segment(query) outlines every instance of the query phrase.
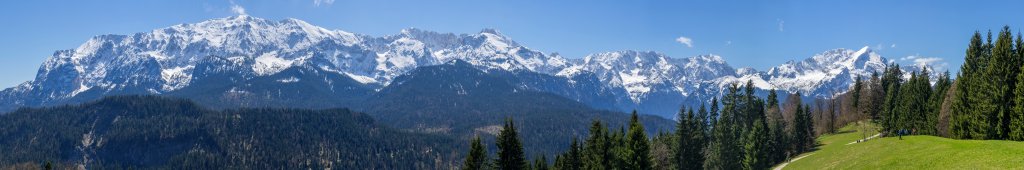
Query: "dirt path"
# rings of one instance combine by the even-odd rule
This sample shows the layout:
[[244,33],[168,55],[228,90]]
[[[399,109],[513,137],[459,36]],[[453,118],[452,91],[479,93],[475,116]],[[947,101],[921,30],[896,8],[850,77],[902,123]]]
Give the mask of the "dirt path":
[[815,154],[813,153],[809,153],[811,154],[804,155],[793,159],[787,162],[783,163],[778,166],[772,169],[775,170],[782,170],[785,166],[794,161],[796,161],[806,157]]
[[849,145],[854,144],[859,142],[857,141],[866,141],[880,136],[882,134],[880,133],[875,135],[874,135],[866,138],[851,142],[846,144],[847,145]]

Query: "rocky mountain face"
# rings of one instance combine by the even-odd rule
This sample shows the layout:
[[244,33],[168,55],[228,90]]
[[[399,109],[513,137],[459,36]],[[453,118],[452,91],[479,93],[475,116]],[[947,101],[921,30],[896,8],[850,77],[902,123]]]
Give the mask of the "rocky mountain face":
[[[513,89],[529,90],[554,94],[595,108],[617,111],[638,110],[642,113],[658,115],[671,118],[682,105],[694,106],[720,94],[723,88],[730,84],[750,81],[760,89],[777,89],[787,92],[798,92],[814,97],[829,97],[845,91],[857,76],[867,76],[876,71],[881,72],[889,61],[866,47],[859,50],[840,49],[830,50],[801,61],[790,61],[765,71],[730,66],[721,56],[705,55],[683,58],[673,58],[661,53],[648,51],[620,51],[591,54],[580,59],[571,59],[530,49],[492,29],[486,29],[474,34],[440,33],[416,29],[406,29],[395,35],[376,37],[318,27],[297,19],[274,21],[243,15],[174,26],[130,35],[103,35],[92,38],[77,48],[57,51],[42,64],[35,79],[0,92],[0,111],[8,111],[25,106],[47,106],[93,100],[104,96],[128,94],[150,94],[173,95],[232,106],[333,107],[347,107],[402,82],[397,78],[417,68],[461,61],[484,73],[510,80]],[[302,102],[313,97],[323,99],[320,103]]]

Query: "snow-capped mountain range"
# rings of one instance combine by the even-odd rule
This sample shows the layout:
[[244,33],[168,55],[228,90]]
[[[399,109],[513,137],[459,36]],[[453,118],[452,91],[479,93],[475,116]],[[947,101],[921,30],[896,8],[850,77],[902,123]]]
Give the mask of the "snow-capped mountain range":
[[[347,76],[367,87],[379,90],[390,85],[395,78],[418,67],[442,64],[457,60],[464,61],[481,70],[536,73],[560,78],[570,85],[585,77],[595,78],[600,88],[617,101],[613,109],[626,111],[635,109],[656,115],[671,115],[682,105],[691,105],[718,95],[727,84],[751,81],[760,89],[775,89],[806,94],[816,97],[828,97],[845,91],[857,76],[868,76],[875,71],[881,72],[890,61],[865,47],[858,50],[844,49],[829,50],[802,61],[790,61],[765,71],[743,68],[736,69],[725,62],[720,55],[704,55],[686,58],[673,58],[661,53],[648,51],[620,51],[591,54],[580,59],[568,59],[554,53],[548,54],[528,48],[492,29],[486,29],[474,34],[440,33],[416,29],[404,29],[398,34],[378,37],[322,28],[297,19],[275,21],[243,15],[184,24],[129,35],[104,35],[93,37],[77,48],[57,51],[42,64],[34,80],[0,91],[0,112],[23,106],[42,106],[90,100],[99,96],[126,94],[165,94],[191,86],[217,71],[238,74],[227,81],[236,82],[273,75],[292,67],[306,67]],[[574,89],[542,89],[524,84],[522,88],[563,94]],[[566,97],[588,104],[585,95],[566,95]],[[292,83],[304,80],[297,77],[290,77],[276,82]],[[571,85],[561,88],[575,88]]]

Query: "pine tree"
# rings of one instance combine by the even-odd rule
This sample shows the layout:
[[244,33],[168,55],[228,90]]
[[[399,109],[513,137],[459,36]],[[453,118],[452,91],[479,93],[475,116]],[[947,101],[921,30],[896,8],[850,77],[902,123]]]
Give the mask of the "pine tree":
[[538,155],[540,156],[536,156],[533,165],[533,170],[546,170],[550,169],[549,165],[548,165],[546,157],[543,155]]
[[568,150],[564,153],[557,155],[556,156],[555,164],[553,165],[553,169],[562,170],[578,170],[583,167],[582,160],[582,150],[577,138],[574,137]]
[[983,44],[981,40],[981,33],[975,32],[971,39],[966,52],[965,61],[956,80],[958,85],[955,97],[952,101],[950,117],[950,134],[952,138],[967,139],[984,139],[987,129],[989,129],[989,124],[983,121],[984,117],[976,109],[974,105],[980,101],[983,96],[979,95],[979,91],[983,91],[980,87],[981,78],[976,77],[985,67],[988,62],[988,58],[985,53],[987,45]]
[[479,135],[472,140],[471,144],[471,148],[462,168],[462,169],[467,170],[479,170],[484,169],[485,164],[488,160],[486,150],[482,144]]
[[883,73],[882,84],[885,88],[885,96],[882,108],[881,107],[882,126],[885,131],[892,131],[897,129],[899,116],[898,113],[900,113],[899,107],[903,101],[900,98],[900,93],[902,81],[900,77],[902,74],[899,65],[895,64],[887,67],[886,72]]
[[815,142],[814,136],[815,134],[813,124],[813,120],[811,116],[810,107],[808,104],[803,107],[798,107],[796,111],[795,125],[794,130],[794,151],[797,153],[802,153],[810,150],[814,146]]
[[675,163],[677,169],[686,170],[701,169],[704,159],[703,151],[704,147],[703,140],[704,133],[701,127],[703,123],[698,121],[699,117],[695,115],[692,109],[687,111],[682,111],[678,114],[676,131],[675,135],[678,140],[674,157]]
[[1007,25],[999,34],[995,44],[990,51],[991,57],[984,73],[984,90],[980,92],[986,96],[984,101],[979,104],[978,110],[988,116],[988,123],[994,126],[988,133],[987,138],[992,139],[1006,139],[1010,130],[1009,126],[1010,122],[1009,117],[1013,104],[1012,99],[1013,93],[1012,91],[1016,84],[1016,77],[1020,70],[1020,66],[1024,65],[1014,52],[1013,37]]
[[858,75],[855,79],[855,81],[850,99],[852,100],[851,104],[853,108],[857,108],[859,104],[860,100],[861,93],[863,86],[862,78]]
[[872,72],[872,74],[869,83],[869,97],[867,97],[865,102],[867,111],[870,116],[872,120],[877,122],[877,120],[881,119],[880,114],[882,110],[882,106],[885,98],[884,93],[886,92],[884,86],[882,86],[881,79],[879,76],[878,72]]
[[630,122],[630,126],[627,136],[629,151],[627,159],[627,167],[623,169],[631,169],[644,170],[653,168],[650,155],[650,144],[643,126],[639,119],[637,112],[633,111]]
[[717,97],[713,97],[711,101],[709,114],[711,126],[715,126],[713,125],[718,122],[720,112],[719,110],[719,106],[718,102]]
[[497,168],[501,170],[521,170],[527,168],[527,164],[525,154],[515,126],[513,121],[510,117],[506,122],[503,129],[499,133],[497,141],[498,151],[498,157],[496,161]]
[[[743,166],[737,163],[741,161],[742,157],[742,151],[738,142],[738,127],[736,119],[738,109],[737,105],[740,99],[737,85],[732,84],[722,98],[722,108],[720,117],[716,121],[712,130],[712,142],[709,144],[704,165],[704,169],[739,169]],[[713,99],[712,111],[717,110]]]
[[[1013,106],[1012,111],[1008,117],[1010,121],[1009,125],[1010,131],[1008,135],[1008,139],[1018,141],[1024,141],[1024,83],[1018,82],[1015,86],[1013,98],[1014,105]],[[1016,41],[1016,46],[1017,58],[1024,58],[1024,43],[1019,32]],[[1022,71],[1017,73],[1016,79],[1019,81],[1024,81],[1024,71]],[[1020,70],[1024,70],[1024,66],[1018,69]]]
[[590,129],[590,134],[585,143],[582,159],[584,169],[592,170],[599,169],[611,169],[612,153],[609,152],[611,143],[610,145],[608,134],[608,129],[597,120],[594,120]]
[[777,98],[777,93],[775,89],[771,89],[767,97],[766,109],[767,121],[769,126],[771,140],[769,146],[769,151],[770,157],[767,161],[772,162],[780,162],[786,158],[787,145],[790,144],[786,140],[788,133],[786,133],[786,121],[782,115],[781,111],[779,108],[779,102]]
[[627,142],[626,131],[624,126],[620,126],[619,130],[612,133],[610,139],[610,148],[609,152],[611,155],[610,167],[618,168],[620,169],[628,166],[628,162],[631,155],[632,151]]
[[769,168],[768,152],[769,152],[766,145],[769,141],[767,125],[762,119],[756,119],[753,128],[748,131],[743,140],[744,144],[744,158],[742,162],[744,169],[756,170]]
[[570,146],[570,150],[565,158],[567,167],[566,170],[577,170],[583,167],[582,160],[582,149],[577,139],[575,138],[574,137]]

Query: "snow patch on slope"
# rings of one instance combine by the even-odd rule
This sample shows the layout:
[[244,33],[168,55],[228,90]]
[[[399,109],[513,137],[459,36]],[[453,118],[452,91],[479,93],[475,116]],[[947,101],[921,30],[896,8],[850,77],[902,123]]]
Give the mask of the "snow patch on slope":
[[256,74],[261,76],[274,74],[279,72],[292,66],[294,60],[288,60],[281,58],[277,57],[278,51],[273,51],[271,52],[265,53],[261,55],[255,59],[255,63],[252,68]]
[[169,91],[176,90],[182,88],[186,86],[190,83],[192,76],[191,72],[194,68],[194,66],[187,66],[183,67],[177,67],[166,69],[162,69],[161,73],[161,77],[164,82],[163,89],[165,91]]
[[377,83],[378,82],[374,79],[370,77],[358,75],[350,73],[343,73],[346,75],[360,83],[365,84]]

